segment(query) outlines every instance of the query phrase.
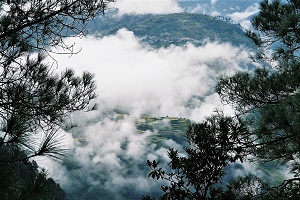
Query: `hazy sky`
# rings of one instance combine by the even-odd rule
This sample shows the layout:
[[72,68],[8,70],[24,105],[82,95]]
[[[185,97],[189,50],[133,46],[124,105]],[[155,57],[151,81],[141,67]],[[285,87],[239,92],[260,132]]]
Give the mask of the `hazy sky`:
[[[216,81],[220,76],[232,74],[237,70],[241,69],[249,63],[249,54],[246,50],[223,43],[207,43],[199,48],[190,44],[184,47],[177,46],[155,49],[142,43],[132,32],[121,28],[116,34],[100,38],[89,36],[81,38],[74,38],[65,40],[66,43],[75,44],[75,50],[82,50],[77,54],[71,56],[65,55],[53,55],[57,62],[59,71],[71,66],[79,74],[86,70],[94,73],[98,88],[97,87],[99,109],[90,113],[77,113],[72,116],[78,127],[74,130],[85,137],[86,145],[81,145],[76,139],[75,133],[66,133],[66,143],[71,150],[70,155],[78,165],[76,169],[67,171],[64,167],[52,162],[42,161],[43,166],[46,166],[63,187],[69,191],[75,188],[81,188],[80,184],[90,185],[117,194],[120,190],[120,196],[125,187],[134,188],[135,193],[153,190],[156,183],[152,182],[143,171],[146,167],[144,163],[148,159],[158,159],[167,160],[166,152],[169,147],[181,149],[181,145],[171,140],[167,140],[164,147],[159,147],[147,144],[147,136],[156,132],[137,133],[135,123],[141,115],[185,117],[197,122],[208,116],[217,108],[222,109],[228,114],[233,114],[232,108],[221,106],[218,95],[213,92]],[[150,13],[169,13],[184,12],[175,0],[119,0],[111,6],[119,9],[119,15],[127,13],[135,14]],[[242,12],[232,12],[231,16],[233,20],[241,22],[259,8],[254,4]],[[115,109],[119,109],[130,113],[123,120],[115,121],[112,115],[106,113]],[[129,170],[126,160],[135,164]],[[212,6],[221,1],[211,0]],[[125,143],[127,145],[125,150],[120,147]]]

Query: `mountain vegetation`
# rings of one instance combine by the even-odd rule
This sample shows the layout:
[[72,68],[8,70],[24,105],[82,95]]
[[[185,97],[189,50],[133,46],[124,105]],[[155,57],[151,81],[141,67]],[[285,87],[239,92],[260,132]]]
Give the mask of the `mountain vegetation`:
[[[261,50],[255,59],[262,66],[251,72],[238,72],[232,76],[221,78],[216,88],[224,104],[229,104],[236,108],[237,112],[235,116],[231,117],[224,116],[221,112],[208,118],[201,123],[191,125],[187,132],[187,136],[191,146],[185,149],[186,156],[180,156],[177,149],[170,149],[168,155],[171,160],[169,164],[171,169],[167,171],[162,168],[157,161],[146,161],[152,170],[149,175],[154,179],[163,179],[169,183],[160,187],[164,193],[160,199],[300,199],[299,190],[300,186],[299,139],[299,85],[300,81],[298,73],[300,64],[299,59],[299,17],[300,1],[292,0],[286,2],[265,0],[260,3],[261,11],[252,21],[255,30],[247,33]],[[246,162],[254,165],[275,163],[284,167],[289,174],[278,184],[273,186],[260,177],[258,172],[256,175],[240,176],[226,184],[223,179],[226,167],[238,162]],[[273,52],[270,57],[267,52],[271,50]],[[148,196],[144,196],[143,199],[153,199]]]
[[64,154],[65,150],[61,142],[62,136],[60,131],[65,125],[67,116],[74,111],[87,110],[91,100],[95,98],[95,84],[92,74],[85,72],[81,77],[75,76],[74,70],[68,69],[60,74],[56,74],[51,66],[47,65],[44,60],[51,47],[58,46],[65,49],[68,53],[72,53],[72,45],[65,44],[62,39],[69,36],[76,36],[84,31],[85,24],[98,13],[103,11],[108,1],[90,1],[74,0],[58,1],[54,0],[40,1],[29,1],[9,0],[0,2],[0,94],[0,120],[1,124],[0,139],[0,198],[4,200],[9,199],[66,199],[65,193],[53,179],[48,177],[47,173],[38,167],[32,158],[39,156],[46,156],[59,160]]
[[245,33],[239,25],[226,22],[218,18],[206,15],[187,13],[173,13],[175,14],[155,15],[150,14],[146,15],[125,15],[121,17],[112,17],[107,20],[108,15],[104,17],[100,17],[92,21],[89,25],[89,32],[99,34],[103,36],[114,34],[122,27],[134,32],[135,35],[141,38],[144,42],[157,48],[162,47],[166,47],[172,45],[184,45],[189,42],[199,46],[205,42],[205,40],[223,42],[228,42],[235,46],[244,46],[250,48],[254,47],[253,43],[249,38],[245,37]]

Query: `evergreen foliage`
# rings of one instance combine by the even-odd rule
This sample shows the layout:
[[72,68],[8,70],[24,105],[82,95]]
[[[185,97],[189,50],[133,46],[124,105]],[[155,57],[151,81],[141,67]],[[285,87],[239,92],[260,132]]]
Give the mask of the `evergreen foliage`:
[[[296,199],[300,199],[300,171],[299,154],[300,144],[299,137],[300,119],[299,88],[300,84],[299,73],[299,19],[300,0],[290,0],[285,3],[277,0],[272,1],[264,0],[261,4],[261,11],[252,21],[255,30],[247,33],[259,47],[261,51],[255,59],[262,67],[250,72],[238,72],[234,75],[229,77],[223,77],[216,86],[216,90],[225,104],[229,104],[236,108],[237,112],[235,117],[226,118],[222,115],[212,116],[201,123],[192,125],[187,134],[191,144],[200,144],[186,149],[186,156],[179,156],[178,151],[171,149],[169,152],[171,172],[158,167],[157,161],[148,161],[148,165],[153,169],[149,175],[153,178],[168,180],[169,185],[161,187],[165,194],[160,199]],[[223,180],[225,167],[237,160],[244,161],[254,164],[274,162],[282,165],[288,170],[291,176],[286,178],[283,182],[276,186],[270,186],[257,176],[240,177],[226,184]],[[268,56],[267,50],[273,50],[272,56]],[[148,195],[143,199],[151,199]],[[200,186],[207,184],[208,188]],[[223,123],[225,119],[229,123]],[[224,125],[222,130],[220,124]],[[221,131],[217,135],[216,131]]]
[[217,187],[217,184],[221,182],[222,177],[225,173],[224,168],[237,160],[242,161],[242,149],[239,145],[240,135],[239,133],[247,132],[243,125],[239,124],[239,121],[235,121],[231,118],[219,114],[207,119],[206,121],[200,124],[192,124],[187,131],[187,137],[191,146],[185,149],[186,156],[180,156],[178,150],[170,149],[168,153],[170,160],[170,166],[173,171],[169,173],[158,167],[157,161],[147,161],[147,165],[151,167],[153,170],[149,175],[149,177],[166,180],[170,182],[170,186],[162,186],[162,190],[166,193],[162,196],[162,199],[206,199],[207,196],[210,195],[209,199],[215,199],[219,192],[221,186]]
[[[47,176],[46,172],[40,170],[36,164],[31,158],[38,156],[47,156],[58,160],[64,155],[65,150],[61,142],[62,136],[59,131],[65,124],[66,117],[72,112],[80,110],[89,110],[90,101],[96,97],[95,91],[96,87],[92,74],[85,72],[80,76],[76,76],[73,70],[67,69],[60,74],[56,74],[51,66],[47,65],[44,60],[51,47],[59,47],[65,49],[69,53],[73,53],[72,46],[64,43],[62,38],[82,34],[88,21],[98,13],[104,11],[106,4],[112,0],[91,1],[81,0],[66,0],[62,1],[52,0],[41,1],[37,0],[30,1],[25,0],[0,1],[0,121],[1,125],[0,136],[0,199],[65,199],[65,194],[56,182]],[[41,139],[37,139],[37,135],[42,135]]]
[[[6,200],[19,199],[33,200],[46,199],[66,199],[65,193],[60,187],[53,179],[48,177],[48,174],[44,171],[40,169],[34,161],[26,161],[22,162],[1,162],[0,169],[0,174],[1,178],[0,185],[0,199]],[[15,147],[14,149],[10,148],[10,152],[12,151],[17,154],[24,154],[19,148]],[[7,148],[2,145],[0,151],[2,155],[7,153]],[[27,155],[23,155],[24,158]]]

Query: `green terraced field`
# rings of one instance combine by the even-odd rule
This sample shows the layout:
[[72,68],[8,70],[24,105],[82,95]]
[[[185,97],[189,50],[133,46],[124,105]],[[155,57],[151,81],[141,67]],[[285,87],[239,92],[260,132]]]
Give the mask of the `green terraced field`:
[[190,120],[185,118],[167,117],[153,117],[143,116],[140,118],[141,119],[136,121],[136,125],[138,132],[142,133],[146,131],[150,131],[153,133],[148,137],[150,142],[158,144],[156,143],[162,144],[160,143],[167,139],[171,139],[177,142],[182,143],[182,141],[185,137],[185,134],[189,126],[190,122]]

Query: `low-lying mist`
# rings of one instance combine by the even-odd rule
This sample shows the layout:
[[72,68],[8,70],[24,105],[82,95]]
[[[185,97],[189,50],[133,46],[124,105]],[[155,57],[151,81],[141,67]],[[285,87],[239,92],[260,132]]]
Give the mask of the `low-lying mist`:
[[[230,107],[222,105],[214,89],[217,79],[222,76],[231,74],[238,70],[246,70],[250,62],[249,54],[246,50],[226,44],[206,42],[204,46],[196,47],[191,44],[183,46],[171,46],[167,48],[154,49],[143,43],[131,32],[125,29],[120,29],[117,34],[101,38],[89,36],[78,39],[67,39],[66,43],[75,44],[74,52],[81,51],[73,56],[53,54],[60,71],[71,66],[78,74],[86,70],[94,73],[98,86],[97,91],[98,95],[97,102],[99,106],[97,110],[86,113],[74,113],[72,119],[75,125],[72,129],[66,131],[66,145],[71,149],[63,165],[49,161],[44,160],[40,162],[68,193],[71,199],[96,199],[139,199],[142,194],[159,194],[159,182],[154,181],[147,177],[149,170],[146,165],[146,160],[158,159],[162,162],[168,162],[166,151],[171,147],[183,150],[184,137],[181,142],[166,138],[160,145],[149,140],[148,136],[158,133],[155,129],[142,132],[137,130],[136,123],[142,116],[187,118],[194,122],[199,122],[218,108],[224,110],[225,114],[230,114],[234,112]],[[169,121],[164,121],[166,127]]]

